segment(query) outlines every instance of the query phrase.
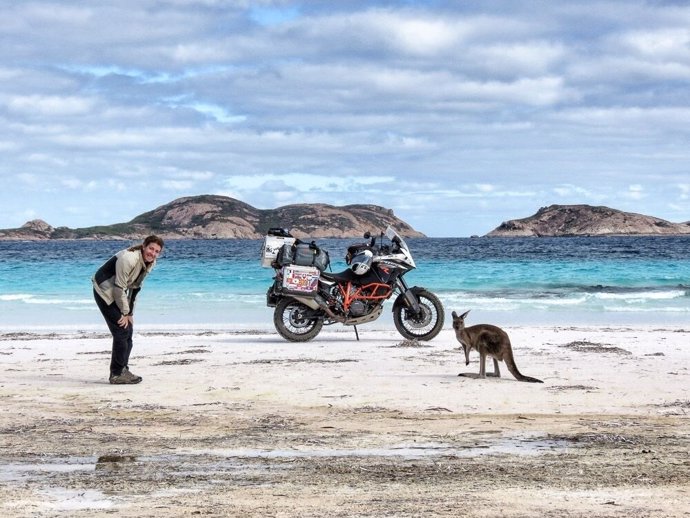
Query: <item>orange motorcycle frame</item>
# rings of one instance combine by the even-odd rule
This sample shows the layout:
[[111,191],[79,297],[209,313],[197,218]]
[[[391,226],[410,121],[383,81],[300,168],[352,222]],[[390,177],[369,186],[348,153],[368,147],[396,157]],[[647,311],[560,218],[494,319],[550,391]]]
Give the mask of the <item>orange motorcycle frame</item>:
[[357,286],[354,290],[352,281],[348,281],[345,285],[341,284],[337,285],[343,297],[343,308],[348,311],[352,303],[357,300],[376,301],[380,301],[388,299],[394,291],[388,284],[382,283],[369,283],[361,286]]

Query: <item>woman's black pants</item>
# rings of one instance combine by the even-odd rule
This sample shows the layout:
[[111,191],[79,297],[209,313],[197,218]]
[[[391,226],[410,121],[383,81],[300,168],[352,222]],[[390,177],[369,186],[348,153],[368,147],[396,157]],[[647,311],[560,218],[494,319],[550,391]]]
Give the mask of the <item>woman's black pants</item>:
[[133,343],[132,339],[133,333],[133,322],[126,328],[120,327],[117,322],[122,316],[121,312],[114,301],[110,306],[102,299],[98,293],[94,290],[94,298],[104,318],[113,337],[110,371],[110,375],[120,375],[123,369],[128,366],[129,357],[132,349]]

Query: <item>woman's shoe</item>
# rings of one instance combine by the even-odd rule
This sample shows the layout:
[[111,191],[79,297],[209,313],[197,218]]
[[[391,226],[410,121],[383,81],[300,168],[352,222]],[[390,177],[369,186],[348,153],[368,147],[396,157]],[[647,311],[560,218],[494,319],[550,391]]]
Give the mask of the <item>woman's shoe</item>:
[[135,375],[130,372],[128,368],[124,368],[120,375],[115,375],[111,374],[109,380],[110,384],[136,384],[142,382],[142,377]]

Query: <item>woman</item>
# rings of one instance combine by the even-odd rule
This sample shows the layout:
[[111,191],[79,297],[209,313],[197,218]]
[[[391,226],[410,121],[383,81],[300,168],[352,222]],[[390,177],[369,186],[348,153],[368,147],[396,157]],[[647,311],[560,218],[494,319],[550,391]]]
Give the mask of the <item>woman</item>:
[[135,299],[147,274],[154,268],[157,258],[162,251],[164,244],[162,239],[154,234],[144,238],[143,243],[120,251],[100,267],[92,279],[95,300],[111,332],[113,339],[109,383],[114,384],[135,384],[141,382],[142,378],[130,372],[128,366],[129,359],[133,344],[132,340],[133,330],[133,315]]

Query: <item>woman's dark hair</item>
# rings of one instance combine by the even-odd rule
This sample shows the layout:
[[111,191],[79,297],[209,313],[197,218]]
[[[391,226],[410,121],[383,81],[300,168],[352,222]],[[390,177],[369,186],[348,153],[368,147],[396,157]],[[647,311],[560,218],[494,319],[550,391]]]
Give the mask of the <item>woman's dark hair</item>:
[[163,239],[156,235],[148,235],[144,240],[142,245],[144,248],[149,245],[149,244],[154,243],[158,244],[161,248],[161,250],[164,246],[164,242]]
[[143,244],[133,246],[127,249],[131,251],[141,250],[149,245],[149,244],[154,243],[158,244],[163,250],[164,246],[164,242],[162,238],[156,235],[149,235],[144,239]]

